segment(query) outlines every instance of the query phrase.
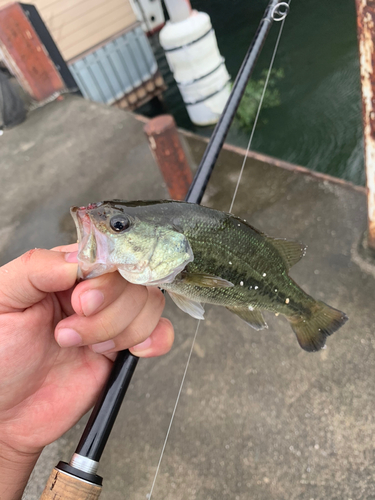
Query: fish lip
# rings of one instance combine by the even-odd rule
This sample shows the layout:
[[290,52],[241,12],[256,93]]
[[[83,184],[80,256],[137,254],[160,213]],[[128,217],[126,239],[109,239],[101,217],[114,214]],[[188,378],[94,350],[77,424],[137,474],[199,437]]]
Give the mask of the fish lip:
[[77,277],[79,281],[85,279],[85,274],[81,266],[82,263],[79,257],[82,250],[82,242],[84,235],[84,229],[82,219],[80,216],[80,212],[84,212],[86,207],[80,207],[74,206],[70,208],[70,213],[74,221],[77,233],[78,252],[77,259],[79,263],[78,268]]
[[90,203],[86,206],[82,206],[80,207],[76,206],[72,206],[70,209],[71,214],[75,213],[79,211],[86,211],[97,208],[103,205],[103,202],[93,202],[95,203]]
[[[79,280],[83,280],[100,276],[106,272],[110,272],[116,270],[107,261],[109,250],[108,245],[106,241],[97,230],[93,221],[89,213],[91,209],[99,207],[103,203],[91,204],[86,207],[71,207],[70,212],[75,224],[77,233],[78,251],[77,259],[78,261],[78,272],[77,276]],[[94,245],[94,251],[93,256],[85,256],[86,245],[92,248],[90,245]]]
[[84,233],[83,224],[81,218],[80,219],[78,212],[83,209],[81,208],[83,207],[75,207],[77,206],[71,207],[70,212],[70,213],[74,221],[77,233],[77,237],[78,247],[80,247],[80,243],[82,242],[83,231]]

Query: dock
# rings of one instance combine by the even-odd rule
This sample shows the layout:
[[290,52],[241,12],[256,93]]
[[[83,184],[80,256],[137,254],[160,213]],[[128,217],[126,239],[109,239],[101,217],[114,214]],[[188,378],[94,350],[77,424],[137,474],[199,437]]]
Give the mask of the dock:
[[[270,236],[296,240],[308,245],[307,254],[291,271],[291,276],[307,293],[347,313],[350,321],[327,340],[327,348],[315,354],[302,351],[286,319],[265,313],[269,329],[257,332],[224,308],[207,305],[205,322],[201,322],[189,369],[152,498],[156,500],[357,500],[375,498],[375,454],[373,440],[375,433],[375,345],[374,328],[375,266],[366,260],[359,247],[366,227],[366,189],[255,153],[249,154],[233,212]],[[0,240],[0,265],[32,248],[67,244],[76,240],[75,230],[68,208],[106,199],[165,199],[169,197],[162,177],[152,157],[143,130],[144,122],[133,114],[73,96],[67,96],[32,112],[25,122],[0,136],[1,207]],[[101,500],[146,500],[152,483],[197,324],[168,299],[164,315],[173,321],[176,339],[170,354],[160,358],[140,361],[100,464],[99,474],[105,478]],[[202,204],[228,212],[243,158],[243,151],[226,144],[221,153]],[[69,461],[86,423],[87,416],[59,440],[45,449],[29,482],[24,500],[37,500],[53,467],[61,460]],[[193,166],[198,164],[206,145],[204,138],[180,132]]]

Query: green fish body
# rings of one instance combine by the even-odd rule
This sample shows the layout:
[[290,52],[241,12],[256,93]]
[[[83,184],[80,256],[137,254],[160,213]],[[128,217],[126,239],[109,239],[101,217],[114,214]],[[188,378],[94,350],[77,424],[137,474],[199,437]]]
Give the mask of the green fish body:
[[301,259],[305,252],[305,247],[296,242],[268,237],[241,219],[232,215],[195,204],[174,201],[128,202],[114,200],[78,208],[73,206],[72,211],[78,230],[80,246],[79,255],[83,277],[92,277],[116,269],[129,281],[146,285],[156,285],[166,290],[181,309],[198,319],[203,319],[204,311],[200,303],[208,303],[224,306],[257,330],[268,328],[262,315],[262,310],[284,315],[290,323],[302,348],[308,351],[320,350],[325,344],[326,337],[342,326],[348,320],[345,314],[306,294],[288,275],[289,268]]

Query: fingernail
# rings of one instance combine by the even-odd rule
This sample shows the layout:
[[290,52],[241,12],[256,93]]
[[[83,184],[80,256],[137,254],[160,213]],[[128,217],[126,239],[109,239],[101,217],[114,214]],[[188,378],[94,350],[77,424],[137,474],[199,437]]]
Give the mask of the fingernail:
[[98,290],[94,289],[83,293],[80,297],[81,308],[84,315],[89,316],[96,312],[99,307],[103,304],[104,300],[104,296],[102,292]]
[[58,330],[56,334],[56,339],[60,347],[71,347],[80,345],[82,342],[82,338],[78,332],[72,329],[68,328],[63,328],[59,330]]
[[152,341],[151,337],[148,337],[146,340],[141,343],[136,345],[131,348],[133,352],[140,352],[146,350],[150,347],[151,347]]
[[70,263],[78,263],[78,257],[77,259],[78,253],[78,251],[74,251],[76,252],[69,252],[65,253],[65,260]]
[[103,353],[108,351],[114,348],[115,346],[115,344],[113,340],[109,340],[100,343],[94,344],[91,347],[94,352],[99,353]]

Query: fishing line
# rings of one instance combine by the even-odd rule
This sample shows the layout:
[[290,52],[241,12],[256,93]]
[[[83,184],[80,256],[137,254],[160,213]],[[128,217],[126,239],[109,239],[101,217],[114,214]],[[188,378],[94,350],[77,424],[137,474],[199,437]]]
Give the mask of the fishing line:
[[[237,182],[231,203],[229,210],[229,213],[231,213],[238,190],[242,177],[245,165],[247,158],[251,145],[264,99],[273,65],[275,59],[284,25],[286,16],[288,12],[291,0],[288,3],[282,2],[275,7],[273,15],[275,21],[281,21],[281,25],[271,60],[267,75],[258,107],[256,115],[246,150]],[[288,10],[283,12],[277,12],[275,9],[280,5],[288,7]],[[278,15],[282,16],[278,18],[274,16]]]
[[[281,25],[271,60],[264,86],[258,107],[255,119],[246,151],[232,200],[229,212],[232,210],[242,176],[247,157],[252,141],[265,94],[278,47],[286,17],[288,13],[291,0],[288,2],[280,2],[274,9],[272,15],[274,21],[281,21]],[[199,319],[196,329],[188,357],[180,386],[166,435],[152,484],[150,491],[147,495],[147,499],[150,500],[152,495],[163,457],[166,446],[170,433],[173,422],[182,391],[189,365],[198,332],[201,321]],[[284,10],[283,10],[279,7],[284,7]]]
[[201,320],[199,320],[196,329],[192,344],[190,350],[185,368],[180,386],[175,404],[169,425],[164,442],[159,460],[156,471],[150,491],[148,495],[147,494],[147,499],[150,500],[151,498],[156,481],[159,471],[164,452],[169,436],[172,425],[179,401],[190,361],[195,343]]

